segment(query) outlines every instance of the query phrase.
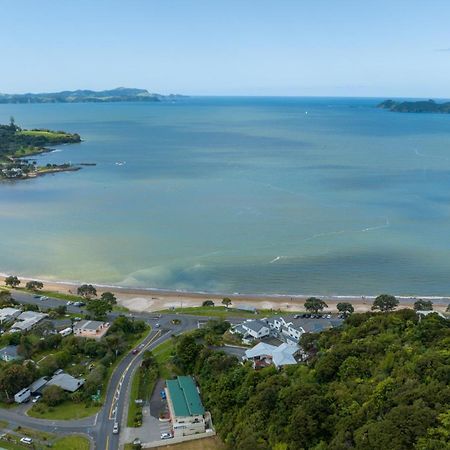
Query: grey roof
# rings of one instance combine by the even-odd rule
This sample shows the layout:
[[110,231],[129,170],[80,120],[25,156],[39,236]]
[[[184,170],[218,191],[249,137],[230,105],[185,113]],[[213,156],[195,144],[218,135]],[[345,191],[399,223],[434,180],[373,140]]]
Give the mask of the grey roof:
[[85,380],[83,379],[79,379],[75,378],[68,374],[64,373],[59,374],[54,376],[48,381],[47,385],[55,385],[60,387],[65,390],[70,392],[74,392],[78,389],[84,384]]
[[251,320],[243,323],[242,326],[246,327],[256,332],[259,332],[262,328],[266,327],[267,328],[268,327],[267,323],[264,322],[260,320]]
[[246,350],[245,354],[247,358],[252,358],[264,356],[270,356],[274,364],[278,367],[286,365],[298,364],[294,356],[299,350],[299,347],[296,345],[292,345],[284,343],[277,347],[266,343],[260,343],[251,349]]
[[13,359],[15,358],[17,359],[22,357],[17,353],[18,346],[16,345],[9,345],[5,347],[4,346],[1,350],[0,348],[0,355],[3,359],[4,356],[6,356]]
[[47,384],[48,380],[46,377],[41,377],[33,382],[28,388],[32,394],[38,391],[44,387]]
[[104,322],[92,320],[83,320],[74,325],[74,329],[90,330],[94,331],[96,330],[103,325],[104,325]]

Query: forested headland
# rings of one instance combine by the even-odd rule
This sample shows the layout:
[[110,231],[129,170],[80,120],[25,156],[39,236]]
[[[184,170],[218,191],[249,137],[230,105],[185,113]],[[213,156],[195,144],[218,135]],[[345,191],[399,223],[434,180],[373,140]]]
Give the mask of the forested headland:
[[77,143],[81,142],[80,134],[74,133],[69,133],[62,131],[53,131],[46,129],[38,129],[26,130],[16,125],[14,118],[11,118],[10,123],[6,125],[0,125],[0,178],[27,178],[45,173],[68,170],[78,170],[79,168],[68,164],[56,165],[37,166],[35,161],[31,162],[24,158],[51,151],[47,146],[71,143]]

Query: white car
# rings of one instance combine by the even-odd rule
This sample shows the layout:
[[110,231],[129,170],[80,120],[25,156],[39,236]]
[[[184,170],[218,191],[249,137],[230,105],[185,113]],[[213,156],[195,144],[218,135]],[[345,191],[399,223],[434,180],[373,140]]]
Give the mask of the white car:
[[161,440],[167,439],[171,439],[173,437],[171,433],[161,433]]
[[38,395],[34,397],[32,401],[34,403],[36,403],[40,400],[41,396],[42,395]]
[[30,438],[28,437],[24,437],[20,439],[20,442],[24,444],[31,445],[33,442],[34,441]]
[[113,434],[119,434],[119,426],[118,422],[115,422],[113,426]]

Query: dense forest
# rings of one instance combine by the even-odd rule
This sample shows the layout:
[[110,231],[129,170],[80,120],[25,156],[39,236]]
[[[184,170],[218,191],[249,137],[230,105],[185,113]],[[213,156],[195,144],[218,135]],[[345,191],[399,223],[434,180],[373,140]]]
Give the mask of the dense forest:
[[183,371],[194,373],[200,385],[205,406],[210,410],[218,433],[230,449],[249,450],[261,449],[286,450],[309,449],[320,450],[369,449],[392,450],[403,449],[440,450],[450,448],[450,322],[434,314],[419,318],[414,311],[405,309],[396,312],[355,314],[346,319],[343,327],[318,334],[304,334],[301,345],[312,355],[306,365],[290,366],[279,372],[272,368],[255,371],[248,365],[242,365],[236,358],[209,349],[191,337],[185,337],[178,344],[175,359]]

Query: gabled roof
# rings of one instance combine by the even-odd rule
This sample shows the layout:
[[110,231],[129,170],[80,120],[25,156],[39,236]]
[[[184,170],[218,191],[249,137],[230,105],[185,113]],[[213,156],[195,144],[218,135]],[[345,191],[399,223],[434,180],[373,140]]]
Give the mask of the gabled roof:
[[74,392],[84,384],[85,380],[83,379],[77,379],[66,373],[60,373],[60,374],[53,376],[51,380],[46,384],[51,385],[55,385],[60,387],[65,390],[70,392]]
[[183,417],[197,415],[202,415],[205,411],[195,384],[193,378],[189,376],[179,376],[173,380],[166,380],[166,384],[173,407],[175,416],[179,417]]
[[247,358],[253,358],[266,355],[271,356],[276,349],[277,347],[273,345],[265,343],[266,342],[261,342],[252,348],[245,351],[245,354]]
[[13,359],[17,359],[22,358],[18,353],[17,351],[18,347],[17,345],[9,345],[0,349],[0,354],[3,358],[5,356]]
[[260,343],[251,349],[246,350],[245,354],[247,358],[254,358],[263,356],[267,356],[271,357],[274,364],[278,367],[286,365],[298,364],[293,355],[299,351],[299,347],[295,345],[284,343],[277,347],[266,343]]
[[244,323],[243,321],[242,326],[250,329],[256,332],[258,332],[263,328],[265,327],[266,328],[268,327],[267,323],[264,322],[260,320],[250,320],[245,322]]

